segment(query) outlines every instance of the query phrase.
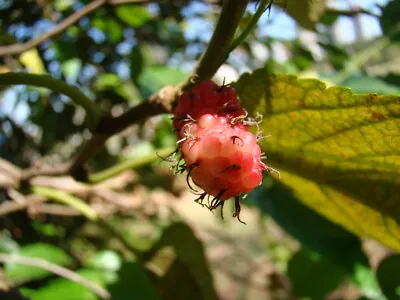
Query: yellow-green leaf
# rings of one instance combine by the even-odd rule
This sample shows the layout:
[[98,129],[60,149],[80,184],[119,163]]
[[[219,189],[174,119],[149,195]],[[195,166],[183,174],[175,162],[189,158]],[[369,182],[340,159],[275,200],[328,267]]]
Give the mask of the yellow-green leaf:
[[260,69],[251,74],[244,74],[235,85],[244,106],[252,116],[259,112],[265,116],[261,127],[263,134],[272,136],[261,141],[261,146],[268,156],[268,164],[280,171],[282,183],[291,189],[300,200],[313,209],[358,235],[373,237],[391,248],[400,250],[400,168],[400,96],[391,95],[381,96],[374,94],[354,95],[350,89],[339,87],[326,88],[323,82],[313,79],[298,79],[294,76],[286,75],[268,74],[265,69]]

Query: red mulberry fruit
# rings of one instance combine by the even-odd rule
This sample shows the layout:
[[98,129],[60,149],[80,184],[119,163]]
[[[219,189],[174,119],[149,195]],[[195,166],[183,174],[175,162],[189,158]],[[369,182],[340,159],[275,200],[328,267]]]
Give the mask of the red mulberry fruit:
[[189,186],[189,176],[199,188],[204,190],[196,201],[203,205],[203,201],[208,194],[214,198],[206,206],[211,210],[223,205],[225,200],[235,197],[235,211],[234,216],[239,218],[240,209],[239,196],[249,192],[262,183],[262,171],[270,170],[261,160],[261,150],[257,142],[256,136],[248,130],[248,124],[245,120],[247,113],[240,105],[238,98],[233,88],[226,86],[221,87],[209,80],[199,84],[190,91],[184,93],[179,97],[177,105],[174,111],[174,126],[181,152],[181,157],[184,161],[184,165],[179,170],[188,172],[188,182]]

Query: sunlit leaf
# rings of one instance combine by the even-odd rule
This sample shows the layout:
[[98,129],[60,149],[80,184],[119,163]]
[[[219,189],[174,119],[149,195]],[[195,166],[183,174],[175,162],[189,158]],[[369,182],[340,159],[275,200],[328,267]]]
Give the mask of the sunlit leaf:
[[[80,284],[64,278],[58,278],[53,280],[52,280],[45,286],[39,289],[35,292],[29,294],[32,300],[73,300],[77,299],[82,300],[96,300],[100,298],[94,293],[86,287]],[[100,273],[98,271],[89,269],[82,269],[77,271],[77,275],[78,274],[87,279],[97,284],[101,284],[102,282]]]
[[[72,261],[70,257],[61,249],[49,244],[39,243],[31,244],[20,248],[15,254],[22,256],[40,258],[44,259],[49,262],[58,265],[65,266],[70,265]],[[43,278],[47,276],[51,275],[51,273],[41,268],[34,267],[21,264],[10,263],[5,265],[5,274],[7,278],[11,281],[15,283],[19,283]]]
[[151,17],[150,13],[149,12],[145,7],[136,5],[126,5],[122,6],[119,6],[115,8],[116,15],[126,23],[130,25],[135,28],[140,26],[147,22]]
[[112,42],[116,42],[122,39],[123,35],[123,27],[113,19],[106,17],[95,17],[92,22],[93,26],[103,31],[109,38]]
[[251,193],[248,198],[250,202],[260,208],[262,212],[267,214],[271,217],[289,234],[300,241],[305,251],[316,253],[324,257],[323,260],[328,260],[332,263],[341,268],[343,272],[357,284],[364,295],[377,299],[381,299],[381,292],[375,274],[369,264],[368,258],[364,252],[359,238],[319,214],[296,199],[292,193],[279,182],[266,179],[264,185]]
[[294,76],[268,74],[263,69],[242,76],[235,86],[243,104],[252,116],[258,112],[264,114],[264,120],[260,128],[272,138],[261,140],[261,146],[268,156],[268,163],[280,170],[282,177],[281,182],[292,189],[295,196],[308,206],[351,231],[361,236],[370,236],[395,249],[400,250],[400,229],[397,224],[400,220],[400,101],[400,96],[379,96],[375,94],[355,95],[349,89],[338,87],[326,88],[325,84],[317,80],[299,80]]
[[96,253],[96,255],[90,259],[87,263],[88,266],[95,268],[112,271],[116,271],[120,269],[121,265],[121,259],[117,253],[113,251],[109,250],[104,250]]
[[20,55],[20,60],[27,68],[29,72],[38,74],[42,74],[46,73],[46,70],[43,63],[42,59],[39,54],[38,49],[34,48],[24,52]]
[[63,74],[68,80],[72,82],[76,82],[77,80],[82,67],[82,62],[80,59],[76,58],[62,62],[62,70]]

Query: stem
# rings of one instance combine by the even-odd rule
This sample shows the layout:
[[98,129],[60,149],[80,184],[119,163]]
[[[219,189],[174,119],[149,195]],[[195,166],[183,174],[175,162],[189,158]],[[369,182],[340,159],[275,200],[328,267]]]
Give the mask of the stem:
[[29,85],[38,87],[47,88],[55,92],[63,94],[67,96],[77,105],[82,106],[85,110],[87,114],[87,119],[89,127],[92,128],[97,124],[99,117],[99,113],[94,103],[77,88],[68,84],[61,80],[52,77],[48,75],[44,75],[32,74],[21,72],[8,72],[10,73],[0,74],[0,85]]
[[271,4],[271,0],[261,0],[255,13],[252,17],[250,21],[247,25],[245,29],[241,32],[241,34],[235,38],[230,47],[229,52],[233,51],[233,50],[241,44],[252,31],[258,22],[260,18],[265,11],[267,9],[268,9]]
[[0,253],[0,262],[5,263],[13,263],[31,266],[43,269],[60,276],[75,282],[87,288],[96,294],[103,299],[110,299],[111,297],[109,293],[104,289],[97,284],[68,269],[49,262],[41,258],[31,257],[18,256],[13,254],[6,254]]
[[139,168],[147,165],[157,160],[161,157],[166,157],[173,152],[176,148],[169,147],[161,149],[154,153],[141,157],[130,160],[124,161],[102,171],[97,172],[91,175],[88,179],[93,183],[97,183],[105,180],[115,176],[127,170]]
[[32,186],[33,193],[56,201],[67,205],[74,208],[87,218],[92,221],[98,220],[98,216],[96,211],[95,211],[89,206],[80,199],[65,192],[57,190],[52,188],[36,186]]
[[[104,117],[98,123],[91,138],[73,160],[58,174],[71,174],[75,176],[82,166],[91,157],[102,147],[108,138],[131,125],[139,122],[153,116],[171,111],[174,104],[182,90],[187,88],[193,84],[193,79],[196,78],[198,82],[205,79],[211,78],[226,59],[228,55],[234,35],[247,6],[249,0],[226,0],[222,9],[221,14],[210,42],[205,52],[202,56],[193,74],[183,82],[176,86],[167,86],[151,96],[144,102],[130,109],[119,117]],[[88,114],[93,111],[92,115],[96,116],[94,124],[98,119],[93,105],[89,100],[78,91],[79,95],[83,96],[88,101],[82,101],[91,105],[87,108]],[[0,77],[0,84],[2,84],[2,77]],[[73,87],[67,86],[70,90]],[[77,103],[83,102],[78,100]]]
[[[231,44],[232,41],[237,28],[243,16],[249,0],[226,0],[222,8],[221,14],[209,44],[205,52],[201,58],[194,72],[196,78],[196,82],[200,82],[204,80],[212,77],[229,55]],[[183,85],[184,88],[192,84],[193,77],[189,77]]]
[[84,216],[89,220],[94,222],[108,231],[114,236],[118,238],[125,247],[127,249],[133,254],[138,262],[142,261],[141,260],[141,252],[131,245],[121,233],[108,222],[98,216],[96,211],[85,203],[80,199],[65,192],[50,188],[37,186],[33,186],[32,189],[34,194],[42,196],[59,202],[67,205],[74,208],[80,212]]
[[0,46],[0,56],[14,55],[22,53],[32,48],[39,46],[43,42],[60,34],[68,28],[80,20],[80,19],[96,10],[107,2],[106,0],[94,0],[80,10],[74,13],[64,20],[58,24],[51,30],[36,38],[28,41],[24,43],[19,43],[11,45]]

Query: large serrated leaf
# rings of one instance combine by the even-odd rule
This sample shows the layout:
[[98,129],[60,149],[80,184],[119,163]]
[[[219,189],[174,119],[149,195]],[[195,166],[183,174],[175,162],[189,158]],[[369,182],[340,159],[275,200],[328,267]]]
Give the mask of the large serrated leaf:
[[244,74],[235,85],[244,106],[252,116],[258,112],[264,115],[264,120],[261,126],[263,133],[273,136],[261,142],[261,146],[268,156],[268,163],[281,171],[283,184],[291,188],[296,196],[305,204],[358,235],[372,237],[395,249],[400,250],[400,228],[397,224],[400,219],[400,96],[378,96],[374,94],[354,95],[350,89],[339,87],[326,88],[323,82],[312,79],[298,79],[294,76],[268,74],[265,69],[260,69],[251,74]]

